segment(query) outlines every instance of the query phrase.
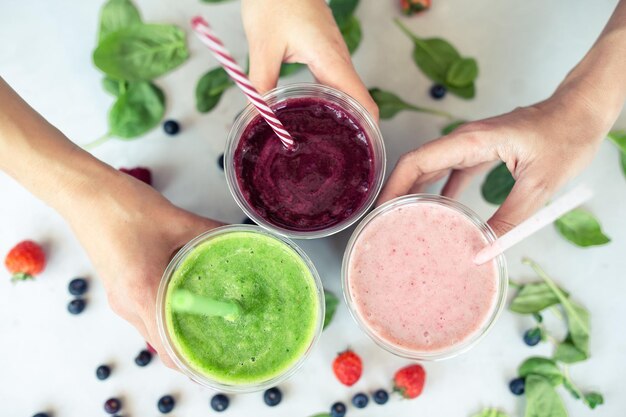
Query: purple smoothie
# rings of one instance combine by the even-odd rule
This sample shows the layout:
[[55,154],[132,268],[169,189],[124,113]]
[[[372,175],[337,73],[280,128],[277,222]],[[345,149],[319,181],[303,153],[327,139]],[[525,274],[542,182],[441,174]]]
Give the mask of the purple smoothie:
[[274,110],[281,121],[294,138],[297,144],[295,150],[287,150],[265,121],[259,116],[253,119],[243,133],[234,155],[234,166],[238,184],[243,196],[256,213],[273,225],[294,231],[316,231],[334,226],[348,218],[363,206],[373,188],[375,174],[374,155],[370,140],[362,127],[350,114],[336,105],[325,100],[310,98],[291,98],[280,103]]

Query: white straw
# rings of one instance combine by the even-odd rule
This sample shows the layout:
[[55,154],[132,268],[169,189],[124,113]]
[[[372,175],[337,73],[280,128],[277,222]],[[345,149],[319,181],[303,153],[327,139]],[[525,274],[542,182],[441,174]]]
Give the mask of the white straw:
[[592,197],[593,193],[589,187],[581,185],[566,193],[508,232],[489,245],[482,249],[474,258],[474,263],[478,265],[484,264],[542,228],[550,224],[560,217],[583,203]]

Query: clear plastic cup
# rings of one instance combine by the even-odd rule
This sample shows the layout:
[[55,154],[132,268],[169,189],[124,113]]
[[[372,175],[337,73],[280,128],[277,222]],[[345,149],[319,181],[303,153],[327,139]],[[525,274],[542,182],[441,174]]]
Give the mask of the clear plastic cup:
[[[240,393],[260,391],[279,384],[294,374],[302,365],[316,344],[322,331],[325,311],[323,287],[316,269],[307,254],[290,240],[264,230],[258,226],[240,225],[230,225],[214,229],[200,235],[189,242],[181,248],[170,262],[164,273],[159,286],[157,297],[157,324],[160,337],[168,354],[180,371],[199,384],[208,387],[225,392]],[[195,368],[188,360],[183,353],[178,350],[171,336],[172,331],[168,327],[166,315],[166,306],[168,286],[174,274],[183,262],[196,247],[216,237],[233,232],[244,232],[256,234],[262,234],[282,243],[287,248],[297,254],[306,265],[312,278],[317,295],[318,315],[314,334],[304,354],[281,373],[270,379],[248,384],[237,384],[221,382]],[[277,274],[276,279],[280,279],[280,274]]]
[[364,107],[354,99],[342,92],[330,87],[313,83],[297,83],[272,89],[264,97],[270,106],[274,107],[287,100],[295,98],[315,98],[328,101],[338,106],[351,115],[354,120],[358,122],[369,139],[374,161],[374,179],[368,196],[360,208],[347,218],[336,224],[324,229],[307,231],[289,229],[272,223],[261,216],[248,202],[240,189],[234,166],[234,156],[242,135],[250,123],[260,116],[257,111],[252,105],[248,104],[236,119],[228,137],[224,156],[226,177],[229,188],[237,203],[247,216],[257,224],[276,233],[292,238],[303,239],[319,238],[334,234],[350,226],[368,211],[375,201],[383,183],[386,165],[386,155],[382,135],[375,121]]
[[[421,350],[410,349],[388,340],[382,335],[370,326],[359,310],[350,286],[350,266],[351,258],[355,250],[355,245],[361,234],[373,220],[390,211],[406,206],[424,203],[439,205],[456,211],[474,224],[488,243],[494,242],[497,237],[488,224],[481,220],[471,209],[456,201],[442,196],[425,194],[416,194],[397,198],[386,203],[377,208],[364,218],[355,230],[348,243],[344,254],[342,266],[342,286],[345,301],[352,316],[362,330],[375,342],[384,349],[396,355],[414,360],[433,361],[447,359],[458,355],[468,350],[486,335],[493,325],[504,307],[508,284],[508,279],[506,261],[504,255],[500,255],[494,259],[497,270],[497,279],[495,299],[487,316],[478,329],[460,342],[439,350]],[[384,253],[379,255],[384,258]]]

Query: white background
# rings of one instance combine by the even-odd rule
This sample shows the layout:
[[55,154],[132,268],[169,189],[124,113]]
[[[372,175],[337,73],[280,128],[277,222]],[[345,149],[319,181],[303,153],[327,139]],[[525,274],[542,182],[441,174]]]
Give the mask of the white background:
[[[53,410],[56,417],[103,416],[102,403],[110,396],[124,398],[124,416],[157,416],[156,401],[163,394],[172,393],[178,398],[173,416],[215,415],[207,403],[213,394],[153,361],[147,368],[136,368],[132,359],[145,344],[133,328],[109,311],[103,289],[84,253],[61,218],[10,179],[0,173],[0,255],[26,237],[45,242],[51,257],[45,273],[35,282],[10,285],[7,273],[0,272],[0,416],[29,416],[40,410]],[[477,57],[481,71],[475,100],[465,101],[451,97],[435,103],[426,95],[430,84],[412,64],[410,42],[391,22],[399,14],[396,0],[362,1],[357,13],[363,24],[364,40],[353,59],[366,84],[394,91],[410,102],[442,108],[468,120],[505,112],[547,97],[594,41],[614,7],[615,0],[437,1],[428,14],[404,20],[419,36],[442,36],[453,42],[464,55]],[[599,217],[612,242],[603,248],[581,249],[566,242],[550,227],[507,253],[512,278],[524,281],[533,276],[519,261],[524,254],[535,259],[592,312],[591,360],[571,368],[574,379],[584,388],[604,392],[606,404],[593,412],[594,416],[619,416],[626,410],[624,390],[626,335],[624,331],[626,272],[626,181],[619,169],[617,150],[607,141],[584,176],[597,192],[587,207]],[[91,65],[100,1],[41,1],[1,0],[0,11],[0,74],[36,109],[77,143],[87,143],[106,132],[106,113],[112,100],[100,87],[101,74]],[[233,117],[244,106],[244,98],[234,89],[226,93],[218,108],[207,116],[195,112],[193,94],[196,80],[216,62],[194,37],[189,39],[191,59],[175,72],[158,80],[168,97],[167,117],[180,120],[184,132],[174,137],[165,136],[159,128],[135,142],[110,141],[93,152],[114,167],[144,165],[153,168],[156,187],[177,204],[195,212],[229,222],[239,222],[244,217],[227,191],[224,176],[216,164]],[[533,354],[551,354],[547,346],[528,348],[521,341],[521,333],[532,324],[530,319],[505,312],[490,334],[473,350],[451,361],[425,364],[428,376],[424,395],[415,401],[394,400],[384,407],[373,404],[363,410],[349,409],[350,416],[468,416],[485,406],[498,406],[513,415],[522,416],[524,402],[509,393],[507,385],[520,361]],[[407,362],[382,351],[361,333],[341,304],[334,322],[323,334],[315,352],[299,373],[281,387],[285,394],[283,403],[273,410],[264,405],[260,394],[235,396],[225,416],[306,416],[326,410],[336,400],[348,401],[354,393],[388,386],[393,371]],[[185,27],[192,13],[203,13],[240,60],[245,56],[246,44],[239,17],[239,3],[208,6],[196,0],[166,1],[136,0],[146,21],[172,22]],[[391,167],[402,153],[436,136],[444,121],[427,115],[404,113],[382,124]],[[332,238],[301,243],[318,267],[326,287],[340,294],[339,265],[349,231]],[[364,378],[353,388],[344,388],[333,377],[330,364],[335,354],[349,345],[365,358]],[[67,314],[67,282],[77,274],[91,277],[88,309],[78,317]],[[481,179],[477,179],[461,199],[486,219],[495,208],[482,201],[479,191]],[[93,376],[97,364],[114,363],[113,375],[103,383]],[[571,416],[592,414],[580,403],[572,400],[563,392]],[[308,74],[299,74],[286,82],[309,80]],[[625,115],[617,125],[626,128]]]

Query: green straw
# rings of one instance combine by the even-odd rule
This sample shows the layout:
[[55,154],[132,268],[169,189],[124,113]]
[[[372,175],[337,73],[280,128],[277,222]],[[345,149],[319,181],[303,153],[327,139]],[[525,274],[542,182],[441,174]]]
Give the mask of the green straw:
[[174,291],[171,296],[171,305],[174,310],[187,313],[212,316],[220,316],[230,321],[232,321],[241,314],[241,307],[236,301],[222,301],[199,295],[190,292],[186,290],[179,289]]

